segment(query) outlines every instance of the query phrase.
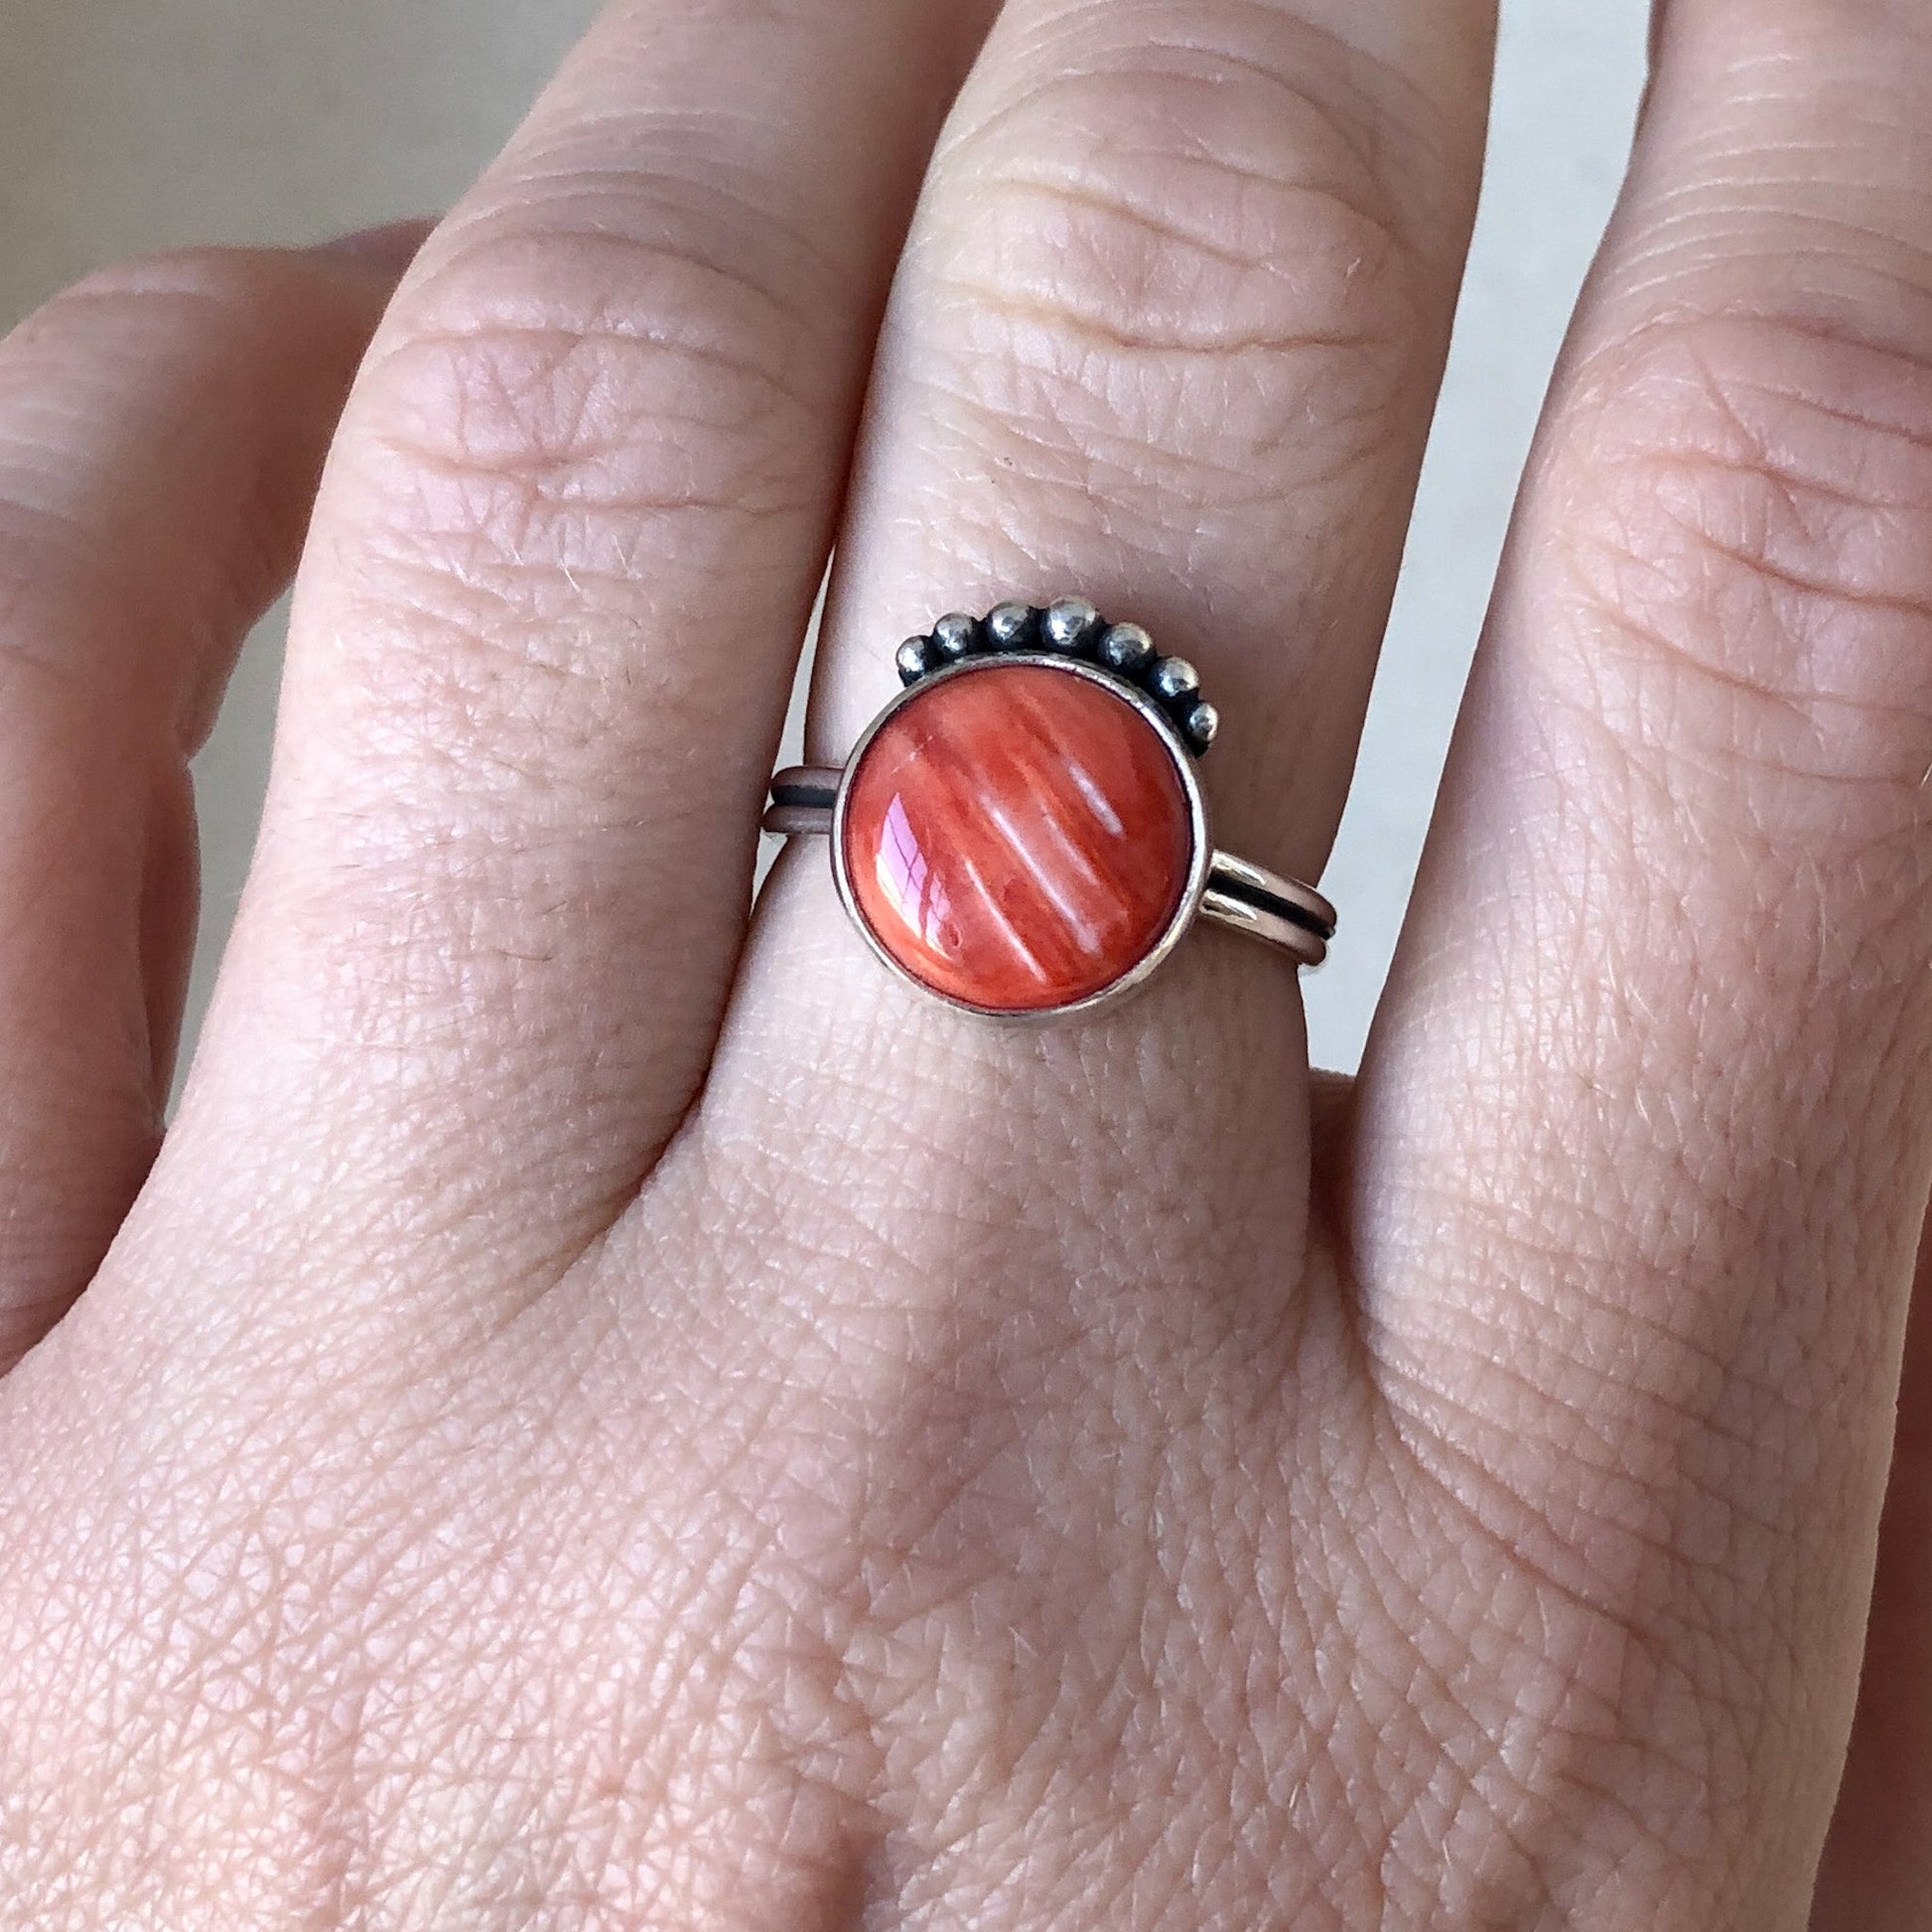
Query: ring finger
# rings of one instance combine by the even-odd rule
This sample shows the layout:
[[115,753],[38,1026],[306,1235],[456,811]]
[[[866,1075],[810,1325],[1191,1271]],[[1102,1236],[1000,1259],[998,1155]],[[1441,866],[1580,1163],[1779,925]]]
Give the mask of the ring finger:
[[[941,139],[890,306],[826,627],[812,728],[818,755],[840,756],[894,687],[894,648],[945,611],[1077,591],[1194,664],[1225,725],[1203,773],[1218,830],[1238,852],[1312,880],[1320,871],[1342,802],[1447,340],[1479,173],[1493,24],[1488,0],[1452,4],[1011,0]],[[1110,1140],[1141,1166],[1135,1230],[1158,1222],[1160,1189],[1149,1148],[1242,1150],[1258,1199],[1219,1198],[1227,1226],[1257,1214],[1292,1245],[1304,1189],[1280,1184],[1306,1158],[1303,1032],[1278,960],[1202,940],[1120,1018],[1049,1035],[987,1029],[897,990],[844,926],[820,858],[780,878],[724,1062],[727,1107],[804,1057],[843,1090],[890,1097],[890,1133],[946,1185],[965,1165],[983,1201],[1011,1153],[1013,1220],[1038,1209],[1034,1167]],[[864,1107],[849,1135],[812,1135],[818,1198],[843,1199],[847,1154],[874,1158],[880,1117]],[[1183,1153],[1169,1168],[1174,1190],[1197,1203],[1205,1163]],[[742,1144],[778,1149],[798,1139],[767,1120]]]

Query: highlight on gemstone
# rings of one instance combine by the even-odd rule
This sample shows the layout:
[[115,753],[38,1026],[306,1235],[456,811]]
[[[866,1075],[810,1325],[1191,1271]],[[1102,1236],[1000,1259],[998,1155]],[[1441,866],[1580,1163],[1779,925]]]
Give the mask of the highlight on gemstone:
[[1100,680],[1047,665],[993,661],[916,688],[875,732],[847,779],[841,859],[856,911],[883,950],[917,982],[950,999],[994,1013],[1041,1013],[1087,1001],[1127,978],[1162,943],[1181,909],[1196,856],[1189,796],[1168,738],[1130,700]]

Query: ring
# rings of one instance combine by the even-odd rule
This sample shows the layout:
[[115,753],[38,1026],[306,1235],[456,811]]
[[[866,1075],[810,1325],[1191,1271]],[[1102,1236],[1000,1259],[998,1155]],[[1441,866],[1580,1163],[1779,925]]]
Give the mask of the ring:
[[1186,660],[1161,655],[1141,625],[1106,622],[1089,601],[1068,597],[1045,608],[1003,603],[981,620],[956,614],[900,646],[897,661],[903,688],[873,722],[843,767],[795,766],[774,774],[763,829],[774,836],[828,835],[839,898],[876,955],[898,976],[956,1009],[1003,1020],[1044,1021],[1091,1013],[1144,986],[1199,915],[1275,944],[1303,966],[1320,965],[1337,922],[1333,906],[1310,887],[1214,849],[1196,761],[1211,747],[1220,723]]

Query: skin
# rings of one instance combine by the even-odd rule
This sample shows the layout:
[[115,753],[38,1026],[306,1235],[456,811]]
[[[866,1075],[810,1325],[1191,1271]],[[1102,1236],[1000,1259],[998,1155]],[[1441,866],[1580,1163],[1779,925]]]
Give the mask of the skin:
[[[1932,27],[1919,0],[1675,0],[1622,206],[1554,390],[1399,963],[1358,1082],[1311,1078],[1294,981],[1265,950],[1203,931],[1135,1005],[1056,1033],[991,1029],[924,1002],[878,969],[836,908],[821,851],[788,856],[745,928],[758,816],[799,639],[836,538],[812,751],[838,757],[890,691],[896,641],[942,610],[1077,587],[1196,660],[1229,725],[1206,774],[1225,844],[1315,878],[1341,808],[1474,205],[1491,21],[1475,0],[623,0],[393,289],[412,236],[301,256],[195,254],[108,272],[59,300],[0,346],[0,1924],[103,1928],[1914,1928],[1932,1914],[1930,1343],[1905,1333],[1932,1153]],[[156,1159],[193,892],[187,764],[244,627],[292,564],[313,503],[264,838],[185,1102]]]

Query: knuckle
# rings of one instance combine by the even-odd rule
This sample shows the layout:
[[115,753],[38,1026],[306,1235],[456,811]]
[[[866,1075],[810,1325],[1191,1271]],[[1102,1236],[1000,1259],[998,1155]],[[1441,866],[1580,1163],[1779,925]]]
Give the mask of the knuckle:
[[1709,753],[1722,769],[1741,760],[1795,776],[1889,789],[1920,816],[1932,736],[1932,368],[1805,326],[1757,319],[1707,317],[1660,325],[1582,368],[1549,460],[1547,499],[1569,517],[1556,539],[1567,601],[1584,616],[1558,668],[1598,711],[1607,706],[1640,740],[1664,716],[1688,753]]
[[19,341],[65,334],[69,327],[84,328],[104,310],[120,314],[178,312],[204,330],[211,320],[227,329],[256,310],[281,281],[285,259],[268,252],[207,246],[173,249],[114,263],[93,270],[57,295],[22,326]]
[[[510,215],[479,216],[426,270],[365,375],[340,445],[331,510],[353,518],[338,592],[352,601],[350,703],[381,721],[382,768],[400,757],[445,769],[449,743],[490,746],[490,758],[447,781],[456,791],[547,796],[560,815],[610,783],[610,748],[595,726],[618,692],[650,704],[656,735],[709,729],[707,687],[685,680],[676,652],[640,646],[702,625],[718,631],[715,585],[729,571],[751,612],[792,597],[795,544],[759,541],[755,532],[794,521],[816,527],[825,514],[824,439],[816,428],[837,357],[805,340],[815,314],[832,315],[822,263],[723,186],[620,184],[587,188],[579,175],[569,189],[529,190]],[[432,813],[452,807],[441,789],[423,801]]]
[[[180,705],[184,737],[199,709],[179,650],[128,651],[130,636],[192,630],[194,637],[243,630],[270,598],[308,503],[305,434],[315,449],[325,432],[310,399],[335,375],[328,401],[339,401],[364,338],[331,317],[304,334],[300,381],[292,378],[291,330],[310,321],[303,308],[314,281],[299,259],[281,252],[208,247],[168,251],[99,268],[53,297],[0,343],[0,711],[14,711],[24,685],[97,706],[101,677],[110,669],[142,698]],[[172,528],[149,500],[166,503],[169,491],[198,499],[223,488],[245,499],[250,516],[205,540],[227,546],[218,571],[191,572],[193,616],[140,558],[142,532]],[[276,419],[271,403],[284,409],[277,438],[262,425]]]
[[[169,251],[98,268],[53,297],[18,325],[0,345],[0,414],[6,423],[6,454],[43,447],[58,451],[100,430],[125,439],[130,432],[189,412],[191,399],[205,409],[245,383],[248,372],[301,310],[310,281],[299,261],[282,252],[207,247]],[[8,462],[3,473],[10,501],[17,492],[23,466]]]
[[961,188],[912,257],[923,296],[951,318],[963,383],[998,415],[1097,427],[1104,417],[1138,444],[1205,452],[1208,465],[1247,466],[1259,452],[1275,466],[1342,470],[1385,435],[1384,417],[1413,376],[1417,349],[1431,339],[1428,271],[1404,232],[1405,197],[1363,146],[1356,102],[1338,102],[1292,74],[1279,47],[1233,49],[1216,58],[1193,49],[1142,45],[1075,74],[1049,79],[964,140],[941,164]]
[[369,375],[357,411],[363,482],[372,484],[388,530],[483,569],[629,573],[639,542],[674,525],[678,544],[701,542],[694,520],[740,524],[795,509],[812,493],[804,426],[818,405],[799,345],[807,307],[792,295],[776,243],[731,246],[729,221],[705,222],[690,205],[644,211],[631,200],[623,221],[533,229],[525,216],[469,238],[419,291]]

